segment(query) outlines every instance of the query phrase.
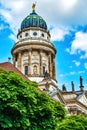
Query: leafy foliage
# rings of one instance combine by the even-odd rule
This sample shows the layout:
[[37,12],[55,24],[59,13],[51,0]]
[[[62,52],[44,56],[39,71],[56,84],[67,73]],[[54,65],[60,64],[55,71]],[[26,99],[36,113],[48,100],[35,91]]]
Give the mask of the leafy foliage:
[[10,71],[10,72],[0,69],[0,130],[55,130],[57,123],[57,122],[62,120],[65,116],[65,111],[61,105],[57,102],[54,101],[48,96],[46,94],[39,91],[35,82],[29,82],[24,80],[18,75],[13,72]]
[[57,130],[87,130],[87,117],[85,117],[82,115],[73,116],[75,115],[68,117],[59,124]]

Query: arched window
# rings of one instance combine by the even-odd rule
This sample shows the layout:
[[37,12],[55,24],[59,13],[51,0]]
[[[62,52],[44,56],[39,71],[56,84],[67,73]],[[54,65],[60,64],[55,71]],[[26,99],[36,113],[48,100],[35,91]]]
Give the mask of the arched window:
[[28,75],[28,66],[25,66],[24,69],[24,74],[27,75]]
[[33,70],[33,74],[37,74],[37,67],[38,66],[34,65]]
[[35,16],[33,18],[33,26],[36,26],[37,24],[37,20]]
[[45,66],[43,66],[43,76],[45,73]]

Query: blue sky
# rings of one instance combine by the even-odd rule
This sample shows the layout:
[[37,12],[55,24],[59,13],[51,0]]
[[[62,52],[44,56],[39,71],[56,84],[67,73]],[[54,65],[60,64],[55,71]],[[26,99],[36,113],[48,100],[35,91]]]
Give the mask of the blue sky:
[[[63,83],[64,84],[65,84],[68,90],[71,90],[71,81],[73,81],[75,85],[75,89],[78,90],[79,88],[79,80],[80,74],[83,78],[83,82],[86,90],[87,88],[87,9],[86,4],[87,6],[87,0],[56,0],[52,1],[48,0],[41,1],[43,0],[36,0],[37,4],[36,8],[36,12],[46,20],[44,21],[46,21],[51,34],[51,40],[54,44],[57,50],[56,59],[56,75],[58,83],[59,88],[61,88]],[[0,3],[0,62],[3,62],[8,61],[8,57],[11,57],[11,52],[10,54],[11,49],[13,46],[16,39],[17,32],[23,19],[32,11],[31,7],[33,2],[35,2],[32,0],[1,0]]]

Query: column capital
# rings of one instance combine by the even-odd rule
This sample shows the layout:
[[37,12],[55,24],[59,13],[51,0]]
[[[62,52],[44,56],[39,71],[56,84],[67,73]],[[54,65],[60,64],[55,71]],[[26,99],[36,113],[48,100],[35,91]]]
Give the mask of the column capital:
[[50,50],[48,53],[48,55],[51,55],[52,54]]
[[41,49],[39,49],[40,53],[43,52],[43,49],[39,48]]
[[21,53],[23,51],[19,50],[18,53]]
[[29,48],[28,51],[32,51],[32,48]]

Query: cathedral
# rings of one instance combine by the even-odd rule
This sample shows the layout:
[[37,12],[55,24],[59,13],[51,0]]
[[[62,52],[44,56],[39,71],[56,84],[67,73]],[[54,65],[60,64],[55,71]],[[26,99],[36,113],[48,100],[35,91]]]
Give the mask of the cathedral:
[[26,77],[28,80],[37,82],[38,84],[38,88],[42,91],[48,94],[52,99],[57,101],[59,102],[66,108],[67,112],[68,115],[75,114],[85,114],[83,115],[87,116],[87,91],[84,90],[83,81],[82,77],[80,75],[80,89],[79,91],[75,91],[74,87],[74,83],[72,81],[71,86],[72,90],[71,91],[67,91],[65,85],[62,86],[62,90],[59,89],[58,86],[56,79],[55,61],[55,57],[56,53],[57,52],[55,47],[51,41],[51,36],[46,23],[44,19],[36,13],[35,8],[36,5],[34,3],[32,6],[32,12],[26,17],[24,19],[21,24],[20,28],[18,31],[17,37],[17,41],[14,45],[11,51],[13,59],[13,65],[10,64],[12,63],[0,63],[0,67],[6,68],[8,66],[7,70],[9,67],[10,69],[9,65],[13,68],[13,72],[15,69],[23,78],[23,74],[26,80]]

